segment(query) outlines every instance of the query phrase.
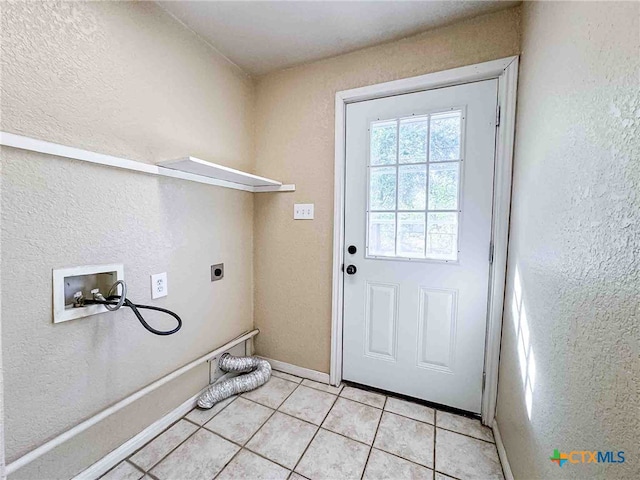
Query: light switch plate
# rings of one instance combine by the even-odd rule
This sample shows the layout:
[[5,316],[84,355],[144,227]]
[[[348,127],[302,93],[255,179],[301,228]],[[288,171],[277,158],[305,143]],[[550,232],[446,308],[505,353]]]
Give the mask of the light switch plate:
[[151,293],[152,299],[155,299],[167,296],[168,292],[167,277],[167,272],[151,275]]
[[310,204],[294,204],[294,219],[299,220],[310,220],[314,219],[314,204],[312,203]]

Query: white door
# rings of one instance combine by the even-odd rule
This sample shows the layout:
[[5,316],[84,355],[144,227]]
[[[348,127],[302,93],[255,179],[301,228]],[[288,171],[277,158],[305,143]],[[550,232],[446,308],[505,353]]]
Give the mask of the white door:
[[343,352],[343,379],[477,413],[481,410],[490,255],[497,93],[497,79],[349,104],[346,109],[345,248]]

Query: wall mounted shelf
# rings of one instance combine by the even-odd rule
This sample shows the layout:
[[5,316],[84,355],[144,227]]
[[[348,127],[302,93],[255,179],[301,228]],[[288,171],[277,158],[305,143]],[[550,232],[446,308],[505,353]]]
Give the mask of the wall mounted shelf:
[[269,192],[288,192],[295,191],[295,184],[284,185],[278,181],[258,176],[192,157],[186,157],[178,160],[168,161],[155,165],[89,151],[6,132],[0,132],[0,145],[30,151],[102,165],[150,174],[175,178],[254,193]]
[[[292,191],[295,187],[291,185],[283,185],[278,181],[255,175],[189,156],[187,157],[175,160],[162,162],[157,164],[160,167],[221,180],[235,183],[252,187],[262,187],[263,191]],[[271,187],[275,190],[263,190]]]

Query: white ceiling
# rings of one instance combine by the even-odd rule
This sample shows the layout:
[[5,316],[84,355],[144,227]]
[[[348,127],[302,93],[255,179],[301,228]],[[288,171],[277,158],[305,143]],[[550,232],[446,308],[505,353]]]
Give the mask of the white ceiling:
[[510,7],[520,2],[512,1],[325,1],[188,1],[157,1],[159,5],[196,32],[223,54],[247,73],[257,75],[303,63],[328,57],[411,35],[422,31],[466,18]]

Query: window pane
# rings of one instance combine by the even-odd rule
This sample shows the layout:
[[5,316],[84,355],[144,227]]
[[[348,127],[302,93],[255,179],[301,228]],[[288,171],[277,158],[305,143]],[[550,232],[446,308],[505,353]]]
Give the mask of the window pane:
[[399,166],[398,191],[398,209],[403,210],[425,210],[426,188],[426,165]]
[[452,260],[457,260],[458,213],[427,213],[427,250],[426,255],[428,258]]
[[370,169],[370,193],[369,198],[371,210],[395,210],[396,181],[396,171],[395,167],[381,167],[373,168]]
[[368,254],[376,256],[395,256],[395,213],[369,213],[369,241]]
[[428,118],[423,117],[421,118],[413,118],[401,121],[399,128],[400,133],[399,146],[399,163],[415,163],[426,162],[428,125]]
[[397,255],[405,257],[424,258],[425,238],[425,213],[398,213],[398,236]]
[[458,208],[459,163],[429,164],[429,210],[457,210]]
[[375,165],[396,164],[396,151],[397,139],[396,120],[392,121],[373,123],[371,126],[370,143],[370,165]]
[[461,111],[431,115],[430,134],[430,161],[434,162],[438,161],[455,160],[460,159]]

